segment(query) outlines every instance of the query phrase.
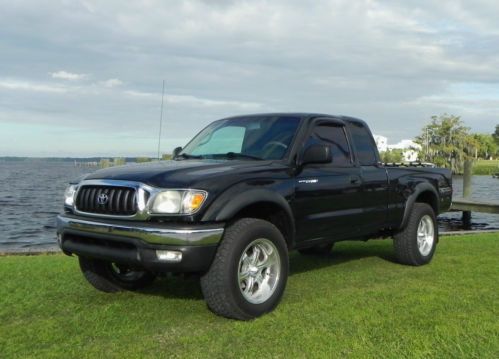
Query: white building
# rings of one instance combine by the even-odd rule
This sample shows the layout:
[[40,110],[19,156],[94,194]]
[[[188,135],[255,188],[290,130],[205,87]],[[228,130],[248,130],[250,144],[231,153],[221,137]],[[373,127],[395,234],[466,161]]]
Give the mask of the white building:
[[403,156],[403,162],[412,162],[418,160],[418,154],[421,150],[421,146],[413,141],[408,139],[404,139],[397,143],[389,146],[387,137],[373,134],[373,136],[377,146],[379,152],[385,152],[389,150],[402,150]]
[[417,161],[418,159],[418,155],[422,148],[420,145],[408,139],[404,139],[399,142],[399,143],[393,145],[389,145],[386,147],[390,150],[395,150],[395,149],[403,151],[404,161],[408,162]]
[[388,147],[388,141],[387,137],[382,136],[378,135],[373,135],[375,141],[379,152],[383,152],[387,151]]

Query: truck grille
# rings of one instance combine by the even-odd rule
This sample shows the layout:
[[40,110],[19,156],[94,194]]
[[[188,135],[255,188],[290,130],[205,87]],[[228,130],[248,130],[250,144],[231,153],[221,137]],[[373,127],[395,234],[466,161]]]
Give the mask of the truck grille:
[[124,216],[131,216],[137,213],[137,207],[136,192],[135,188],[112,186],[90,185],[85,185],[79,189],[75,204],[78,211],[83,212],[100,214]]

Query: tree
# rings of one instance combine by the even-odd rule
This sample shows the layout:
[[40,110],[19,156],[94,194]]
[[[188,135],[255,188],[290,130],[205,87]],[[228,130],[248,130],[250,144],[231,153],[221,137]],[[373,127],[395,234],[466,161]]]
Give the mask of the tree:
[[382,162],[387,163],[398,163],[403,162],[403,151],[401,150],[396,149],[392,150],[388,150],[380,153],[380,155]]
[[443,115],[431,117],[431,123],[424,127],[421,134],[415,138],[415,142],[422,146],[420,158],[425,161],[434,163],[439,166],[450,168],[453,173],[462,173],[465,160],[474,158],[479,145],[477,139],[470,135],[470,129],[464,125],[459,116],[444,114]]
[[488,134],[473,134],[473,138],[474,138],[478,146],[476,150],[475,158],[479,158],[488,159],[491,157],[495,156],[498,150],[498,146],[493,136]]
[[494,134],[492,135],[495,140],[496,143],[499,147],[499,124],[497,125],[496,125]]
[[102,168],[106,168],[111,166],[111,161],[108,159],[101,159],[99,163],[99,166]]
[[114,158],[113,162],[113,166],[118,166],[125,165],[126,163],[126,162],[125,158]]

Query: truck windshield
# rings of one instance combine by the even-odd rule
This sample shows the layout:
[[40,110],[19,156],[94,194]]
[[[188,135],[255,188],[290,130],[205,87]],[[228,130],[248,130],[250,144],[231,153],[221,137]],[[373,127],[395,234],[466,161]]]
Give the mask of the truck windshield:
[[254,117],[242,117],[223,120],[214,122],[201,131],[194,139],[190,141],[177,157],[182,158],[216,158],[266,160],[275,160],[282,159],[286,154],[300,123],[300,118],[291,116],[256,116]]

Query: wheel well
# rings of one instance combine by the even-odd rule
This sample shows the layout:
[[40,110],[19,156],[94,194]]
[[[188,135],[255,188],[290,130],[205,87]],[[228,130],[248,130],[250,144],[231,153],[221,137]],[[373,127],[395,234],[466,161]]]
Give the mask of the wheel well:
[[259,202],[246,207],[237,212],[233,219],[234,220],[242,218],[256,218],[268,221],[273,224],[279,229],[287,243],[288,247],[291,247],[294,239],[294,227],[291,219],[286,211],[280,206],[272,202]]
[[416,199],[415,203],[425,203],[429,205],[434,209],[435,215],[438,215],[438,201],[437,197],[433,192],[429,191],[425,191],[421,193],[420,193]]

